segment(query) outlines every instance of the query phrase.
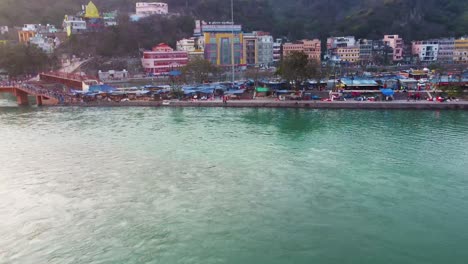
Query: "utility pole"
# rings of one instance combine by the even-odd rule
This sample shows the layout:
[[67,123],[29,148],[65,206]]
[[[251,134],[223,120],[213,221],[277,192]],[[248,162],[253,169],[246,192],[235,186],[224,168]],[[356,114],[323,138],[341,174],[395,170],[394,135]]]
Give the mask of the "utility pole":
[[234,7],[233,0],[231,0],[231,20],[232,26],[231,24],[232,34],[231,53],[232,72],[232,82],[234,87],[235,77],[235,60],[234,56],[235,54],[234,49],[235,45],[234,44],[235,40],[234,29]]

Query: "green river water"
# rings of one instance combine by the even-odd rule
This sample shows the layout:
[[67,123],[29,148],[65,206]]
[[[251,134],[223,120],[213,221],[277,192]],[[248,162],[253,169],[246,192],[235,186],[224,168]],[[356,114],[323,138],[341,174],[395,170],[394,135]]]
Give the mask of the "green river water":
[[0,263],[168,263],[253,263],[281,264],[286,263],[370,263],[437,263],[468,264],[468,113],[452,111],[377,111],[192,108],[181,109],[159,108],[34,108],[0,107]]

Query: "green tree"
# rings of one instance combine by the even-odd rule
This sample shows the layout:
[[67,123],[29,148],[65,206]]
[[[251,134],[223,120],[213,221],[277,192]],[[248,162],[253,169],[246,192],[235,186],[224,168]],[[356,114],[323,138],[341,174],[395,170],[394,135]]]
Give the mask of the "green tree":
[[212,77],[216,75],[220,72],[220,69],[207,60],[197,57],[191,60],[182,70],[183,75],[186,80],[191,82],[198,83],[202,83],[209,80],[211,76]]
[[6,45],[0,49],[0,68],[4,69],[8,72],[11,77],[17,77],[27,75],[36,74],[40,72],[47,71],[51,70],[56,68],[58,64],[58,60],[55,56],[47,54],[40,49],[33,45]]
[[284,57],[280,64],[277,74],[290,83],[293,82],[295,89],[299,89],[300,85],[304,82],[310,79],[320,79],[322,75],[321,67],[319,62],[315,60],[309,60],[308,56],[303,52],[292,52],[292,53]]

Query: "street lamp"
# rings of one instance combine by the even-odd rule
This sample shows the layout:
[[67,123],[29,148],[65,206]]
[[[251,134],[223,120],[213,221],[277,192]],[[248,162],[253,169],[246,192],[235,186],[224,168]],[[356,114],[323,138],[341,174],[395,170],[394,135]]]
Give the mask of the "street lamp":
[[233,0],[231,0],[231,20],[232,26],[231,24],[232,34],[231,52],[232,74],[232,84],[234,87],[235,77],[235,57],[234,59],[235,54],[234,49],[235,45],[234,44],[235,40],[234,29],[234,7]]

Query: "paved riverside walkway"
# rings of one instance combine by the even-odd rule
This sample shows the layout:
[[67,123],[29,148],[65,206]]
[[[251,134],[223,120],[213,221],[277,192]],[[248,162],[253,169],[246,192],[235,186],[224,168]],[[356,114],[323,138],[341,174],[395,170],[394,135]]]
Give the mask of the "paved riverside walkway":
[[468,101],[450,102],[446,102],[442,103],[438,102],[420,101],[408,101],[369,102],[349,101],[336,101],[332,102],[312,101],[283,101],[261,100],[241,100],[239,101],[230,101],[225,104],[220,101],[172,101],[168,104],[158,101],[139,101],[117,102],[100,102],[78,103],[72,104],[69,106],[94,107],[217,107],[240,108],[294,108],[317,109],[403,109],[426,110],[468,110]]

